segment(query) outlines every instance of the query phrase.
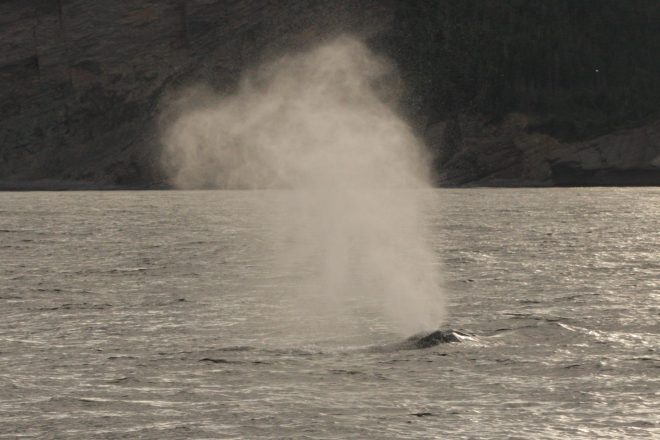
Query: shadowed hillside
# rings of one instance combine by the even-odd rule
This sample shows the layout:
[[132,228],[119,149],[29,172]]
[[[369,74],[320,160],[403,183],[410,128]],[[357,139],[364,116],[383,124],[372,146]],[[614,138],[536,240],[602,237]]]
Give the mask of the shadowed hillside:
[[0,3],[0,179],[7,186],[31,186],[30,181],[49,179],[36,186],[71,186],[73,181],[99,185],[150,185],[161,181],[157,159],[157,118],[159,101],[167,91],[201,79],[220,89],[230,89],[242,70],[262,58],[316,42],[322,37],[344,31],[367,35],[377,32],[392,11],[376,1],[346,0],[325,2],[289,0],[104,0],[91,2],[80,0],[9,0]]
[[649,0],[562,0],[461,1],[439,0],[397,3],[393,23],[383,40],[383,47],[396,58],[411,91],[410,106],[413,120],[419,121],[428,143],[436,153],[436,166],[441,184],[477,184],[660,184],[660,114],[660,2]]
[[614,128],[638,121],[660,110],[660,2],[652,0],[521,0],[484,2],[479,0],[450,1],[440,0],[431,2],[402,2],[397,7],[392,29],[388,34],[388,51],[394,54],[430,117],[445,117],[461,111],[472,111],[500,117],[513,111],[534,114],[533,128],[557,136],[563,140],[577,140],[609,132]]
[[164,182],[158,165],[158,104],[167,92],[200,79],[223,91],[231,89],[244,68],[292,48],[310,46],[325,37],[347,32],[363,36],[373,48],[396,60],[408,90],[401,108],[434,152],[438,184],[660,184],[660,132],[657,124],[660,99],[660,3],[654,0],[566,0],[456,1],[296,0],[132,0],[87,2],[80,0],[10,0],[0,3],[0,179],[3,187],[154,186]]

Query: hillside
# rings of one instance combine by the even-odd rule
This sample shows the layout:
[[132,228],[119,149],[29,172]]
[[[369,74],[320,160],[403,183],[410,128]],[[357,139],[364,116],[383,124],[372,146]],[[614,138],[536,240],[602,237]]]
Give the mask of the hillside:
[[27,187],[150,186],[162,182],[157,159],[159,101],[169,91],[201,79],[220,89],[231,89],[243,69],[265,58],[318,41],[321,37],[345,31],[366,35],[376,32],[391,12],[376,1],[350,0],[326,3],[295,0],[157,0],[106,0],[91,2],[80,0],[11,0],[0,3],[0,179],[6,187]]
[[243,69],[293,48],[315,44],[322,38],[345,32],[361,35],[374,49],[396,60],[408,92],[400,108],[433,150],[439,185],[491,184],[660,184],[660,138],[657,117],[660,105],[660,4],[652,0],[524,0],[492,2],[337,0],[325,2],[308,0],[124,0],[89,2],[78,0],[10,0],[0,3],[0,188],[159,187],[165,183],[157,161],[159,104],[168,92],[201,79],[219,90],[231,90]]

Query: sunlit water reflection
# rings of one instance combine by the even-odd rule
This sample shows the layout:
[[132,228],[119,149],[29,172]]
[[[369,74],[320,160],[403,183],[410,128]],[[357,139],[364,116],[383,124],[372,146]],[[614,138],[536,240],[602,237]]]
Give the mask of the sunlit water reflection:
[[298,316],[294,298],[287,294],[296,283],[296,274],[277,273],[269,240],[271,213],[281,192],[160,192],[0,193],[0,438],[398,438],[649,438],[660,435],[660,189],[505,189],[438,190],[429,193],[428,220],[449,306],[447,327],[475,332],[477,340],[420,350],[373,350],[369,347],[400,340],[377,316],[353,314],[323,322],[323,316]]

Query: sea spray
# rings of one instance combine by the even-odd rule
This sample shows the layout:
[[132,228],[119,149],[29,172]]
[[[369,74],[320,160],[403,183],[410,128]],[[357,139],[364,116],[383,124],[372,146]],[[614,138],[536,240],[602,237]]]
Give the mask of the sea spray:
[[423,199],[430,184],[428,163],[424,148],[393,108],[398,82],[392,64],[373,54],[361,41],[345,36],[303,53],[288,55],[245,73],[236,91],[230,95],[217,95],[205,87],[196,87],[183,92],[168,109],[178,115],[165,127],[163,139],[163,164],[173,183],[179,188],[284,188],[288,195],[270,220],[280,225],[277,271],[304,271],[295,287],[296,301],[307,317],[327,312],[359,321],[363,313],[377,315],[393,330],[405,333],[434,329],[442,323],[444,307],[438,280],[436,261],[430,246],[423,216]]

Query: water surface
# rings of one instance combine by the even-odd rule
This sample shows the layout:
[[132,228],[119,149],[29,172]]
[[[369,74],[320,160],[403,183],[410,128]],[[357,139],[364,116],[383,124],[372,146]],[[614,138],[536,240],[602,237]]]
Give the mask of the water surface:
[[322,322],[297,325],[313,318],[298,315],[292,291],[297,275],[277,272],[269,239],[272,229],[271,215],[282,193],[257,191],[0,193],[0,438],[204,439],[227,438],[495,438],[652,438],[660,435],[660,189],[585,189],[501,189],[439,190],[429,193],[427,218],[437,259],[444,278],[449,317],[446,326],[475,333],[476,340],[419,350],[384,350],[372,349],[402,339],[374,315],[347,314],[335,332]]

